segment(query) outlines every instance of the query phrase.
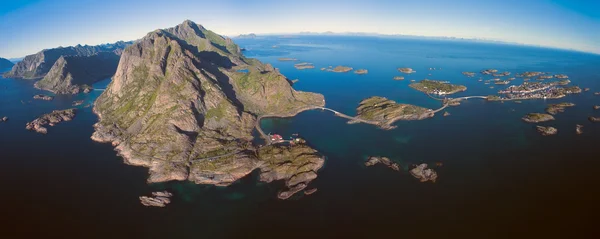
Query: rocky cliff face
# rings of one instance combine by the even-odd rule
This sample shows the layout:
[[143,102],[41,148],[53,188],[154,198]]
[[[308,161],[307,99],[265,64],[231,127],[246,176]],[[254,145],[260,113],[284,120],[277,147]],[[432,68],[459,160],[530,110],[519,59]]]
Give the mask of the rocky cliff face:
[[111,76],[115,73],[120,57],[112,52],[102,52],[89,56],[61,56],[43,79],[35,83],[35,87],[43,90],[47,90],[59,94],[76,94],[87,88],[89,89],[93,83]]
[[66,47],[62,47],[43,50],[35,54],[27,56],[20,62],[13,66],[12,70],[4,74],[5,77],[28,79],[38,79],[44,77],[51,69],[55,64],[57,60],[63,56],[77,56],[82,57],[95,55],[101,52],[110,52],[116,55],[120,55],[124,48],[133,42],[118,42],[113,44],[107,44],[95,46],[81,46],[81,45]]
[[10,61],[4,58],[0,58],[0,70],[12,67],[15,65]]
[[[287,79],[271,66],[243,57],[238,46],[229,39],[222,37],[190,21],[186,21],[173,28],[153,31],[123,51],[114,79],[96,102],[94,109],[100,120],[95,126],[94,140],[102,142],[112,142],[128,164],[150,167],[149,183],[173,180],[188,180],[204,184],[227,185],[265,164],[250,141],[257,115],[292,115],[313,105],[324,105],[323,95],[295,91]],[[248,73],[238,71],[245,68]]]

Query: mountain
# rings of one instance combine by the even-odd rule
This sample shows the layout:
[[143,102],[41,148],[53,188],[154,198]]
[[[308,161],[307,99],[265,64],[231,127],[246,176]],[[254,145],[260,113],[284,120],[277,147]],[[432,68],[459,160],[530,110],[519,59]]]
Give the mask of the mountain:
[[253,33],[249,33],[251,34],[241,34],[236,37],[237,38],[248,38],[252,39],[257,37],[257,35]]
[[35,54],[26,56],[23,60],[19,62],[13,67],[11,71],[4,74],[4,77],[28,79],[39,79],[44,77],[51,69],[55,64],[56,61],[63,56],[80,56],[78,57],[92,56],[101,52],[111,52],[119,56],[125,47],[131,44],[131,42],[124,42],[120,41],[113,44],[106,44],[94,46],[87,46],[89,45],[81,46],[81,45],[66,47],[61,47],[43,50]]
[[12,67],[14,64],[10,61],[4,58],[0,58],[0,69],[4,69]]
[[91,85],[96,82],[111,76],[115,73],[117,68],[120,57],[113,52],[100,52],[90,56],[61,56],[55,63],[51,69],[42,80],[35,83],[35,87],[43,90],[47,90],[57,94],[76,94],[85,89],[91,89]]
[[160,182],[172,180],[188,180],[201,184],[228,185],[256,169],[260,169],[262,181],[285,180],[287,186],[302,185],[316,177],[315,171],[322,166],[322,157],[307,146],[291,147],[276,145],[269,145],[258,148],[251,143],[253,130],[257,123],[257,118],[263,116],[292,116],[304,110],[324,105],[323,95],[294,90],[289,80],[270,65],[243,56],[239,48],[231,39],[223,37],[193,22],[187,20],[176,27],[153,31],[124,50],[112,81],[95,103],[94,111],[99,117],[92,139],[101,142],[111,142],[128,164],[149,167],[149,182]]

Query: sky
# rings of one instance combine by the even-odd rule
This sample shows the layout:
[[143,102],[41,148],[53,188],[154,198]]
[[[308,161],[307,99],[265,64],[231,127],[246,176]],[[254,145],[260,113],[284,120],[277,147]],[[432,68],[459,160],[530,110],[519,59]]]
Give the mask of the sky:
[[222,35],[233,36],[245,33],[265,34],[309,32],[366,32],[370,33],[477,38],[576,50],[600,54],[600,0],[371,0],[367,1],[311,0],[294,1],[280,0],[80,0],[2,0],[0,7],[0,57],[16,58],[35,53],[43,49],[82,44],[94,45],[142,38],[147,33],[156,29],[172,27],[188,19]]

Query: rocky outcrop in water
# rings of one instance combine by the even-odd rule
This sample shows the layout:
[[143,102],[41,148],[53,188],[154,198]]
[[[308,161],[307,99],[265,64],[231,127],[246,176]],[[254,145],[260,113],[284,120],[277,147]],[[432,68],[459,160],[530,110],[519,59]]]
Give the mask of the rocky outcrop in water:
[[75,117],[76,109],[68,109],[66,110],[55,110],[50,113],[45,114],[30,122],[26,123],[26,129],[29,130],[36,131],[37,133],[46,134],[48,129],[43,126],[49,125],[50,126],[54,126],[59,123],[65,121],[71,121]]
[[140,202],[145,206],[160,207],[164,207],[169,204],[171,203],[170,198],[172,194],[166,191],[161,191],[163,192],[153,192],[151,197],[147,196],[139,196]]
[[400,166],[399,164],[392,162],[389,158],[385,157],[380,157],[370,156],[365,163],[365,166],[369,167],[380,163],[391,168],[392,169],[396,171],[399,171],[401,167]]
[[37,94],[39,95],[35,95],[34,94],[33,99],[37,100],[41,100],[50,101],[54,99],[52,98],[54,97],[41,94]]
[[554,135],[557,134],[558,130],[556,128],[552,127],[536,126],[537,131],[544,136]]
[[4,58],[0,58],[0,70],[13,67],[14,65],[15,64],[10,61]]
[[577,124],[576,127],[576,133],[578,134],[582,134],[583,132],[583,127],[585,126]]
[[591,122],[595,123],[600,122],[600,117],[595,117],[592,116],[588,117],[588,120]]
[[286,180],[288,185],[293,186],[314,176],[314,172],[305,171],[311,168],[316,171],[318,167],[296,165],[295,160],[306,162],[317,160],[309,155],[295,155],[295,151],[310,152],[308,145],[286,152],[290,157],[279,165],[268,164],[268,160],[279,156],[268,153],[284,151],[276,146],[266,146],[259,149],[252,145],[252,132],[258,116],[292,116],[301,111],[324,105],[323,95],[293,90],[289,80],[271,65],[243,56],[239,48],[231,39],[221,36],[190,21],[186,21],[175,27],[151,32],[124,51],[112,81],[94,104],[94,111],[99,117],[92,140],[113,144],[126,163],[150,168],[148,182],[161,182],[173,180],[188,180],[200,184],[228,185],[258,168],[278,170],[276,166],[295,165],[298,170],[291,174],[285,174],[289,179],[277,174],[272,179]]
[[19,62],[13,67],[11,71],[4,74],[5,77],[10,78],[35,79],[43,78],[51,69],[62,56],[77,56],[81,57],[92,56],[102,52],[107,52],[116,55],[120,55],[124,48],[131,44],[131,42],[124,42],[120,41],[113,44],[106,44],[94,46],[81,46],[81,45],[66,47],[62,47],[43,50],[35,54],[26,56],[23,60]]
[[411,68],[397,68],[398,71],[403,73],[408,74],[416,73],[416,71],[415,71]]
[[90,56],[61,56],[55,63],[49,72],[45,75],[43,79],[35,83],[36,88],[49,91],[58,94],[76,94],[82,91],[91,89],[91,85],[100,80],[113,76],[117,68],[120,56],[112,52],[100,52]]
[[429,169],[427,164],[424,163],[419,165],[409,171],[412,176],[420,180],[420,182],[428,182],[426,181],[436,182],[437,178],[437,174],[433,169]]
[[1,118],[0,119],[0,123],[2,122],[6,122],[10,119],[9,118],[5,116]]

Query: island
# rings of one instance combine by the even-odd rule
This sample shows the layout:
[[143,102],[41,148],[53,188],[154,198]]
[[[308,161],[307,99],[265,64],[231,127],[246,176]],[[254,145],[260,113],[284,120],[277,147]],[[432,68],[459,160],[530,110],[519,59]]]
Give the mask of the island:
[[404,80],[405,78],[402,76],[395,76],[394,75],[393,80],[400,81]]
[[564,97],[569,94],[581,93],[581,89],[577,86],[558,86],[559,82],[551,82],[547,83],[535,82],[525,82],[521,85],[513,85],[503,90],[502,90],[497,93],[505,95],[503,97],[499,97],[499,100],[516,100],[539,99],[558,99]]
[[447,112],[444,112],[443,116],[446,117],[452,115],[450,113],[446,111]]
[[474,77],[475,75],[475,73],[473,72],[462,72],[462,74],[468,77]]
[[510,83],[511,82],[507,80],[505,81],[496,81],[495,84],[498,85],[506,85]]
[[29,130],[36,131],[37,133],[46,134],[48,129],[44,127],[45,125],[54,126],[59,123],[65,121],[71,121],[75,117],[76,109],[67,109],[65,110],[55,110],[50,113],[45,114],[30,122],[26,123],[26,129]]
[[508,76],[512,73],[510,72],[504,72],[500,73],[492,73],[492,76],[497,77],[501,77]]
[[592,116],[588,117],[588,120],[591,122],[595,123],[600,122],[600,117],[595,117]]
[[444,81],[428,80],[426,79],[421,81],[414,83],[409,84],[409,87],[428,94],[443,95],[448,95],[468,90],[466,86],[450,84],[448,81]]
[[419,165],[409,171],[412,176],[420,180],[420,182],[425,182],[430,181],[434,183],[436,182],[437,178],[437,173],[432,169],[428,168],[427,164],[424,163]]
[[298,59],[294,58],[278,58],[278,61],[298,61]]
[[544,74],[543,72],[525,72],[523,73],[517,74],[516,77],[523,78],[531,78]]
[[5,116],[1,118],[0,119],[0,123],[2,122],[6,122],[10,119],[6,116]]
[[294,65],[295,68],[299,70],[310,69],[316,68],[315,67],[312,63],[308,63],[304,62],[306,63],[299,63]]
[[411,68],[397,68],[398,71],[406,74],[411,74],[417,72],[415,71]]
[[568,79],[569,77],[568,75],[562,74],[561,74],[554,75],[554,78],[561,79]]
[[368,72],[368,70],[364,69],[357,69],[359,70],[355,70],[354,73],[357,74],[361,75],[363,74],[367,74]]
[[546,112],[552,115],[557,115],[555,114],[560,113],[564,112],[565,108],[575,106],[575,104],[574,103],[566,102],[562,102],[564,103],[553,104],[549,104],[547,108],[546,107]]
[[487,70],[483,70],[482,69],[481,74],[487,75],[491,75],[498,72],[498,70],[494,69],[485,69]]
[[352,71],[353,69],[352,67],[344,66],[336,66],[335,68],[331,68],[331,65],[330,67],[326,69],[326,71],[340,73],[344,73]]
[[357,122],[372,124],[384,129],[392,129],[396,127],[391,125],[398,120],[420,120],[433,117],[435,113],[433,110],[417,106],[406,104],[400,104],[383,97],[374,96],[361,101],[357,109],[357,117],[349,123],[359,123]]
[[599,110],[600,109],[600,105],[596,105],[594,106],[593,107],[594,110]]
[[266,139],[262,146],[253,143],[253,132],[256,128],[266,138],[260,127],[260,119],[267,117],[291,117],[301,112],[325,106],[325,98],[320,94],[293,90],[291,82],[273,66],[245,56],[238,46],[231,39],[217,34],[191,21],[187,20],[177,26],[153,31],[124,50],[112,81],[94,103],[93,112],[99,117],[91,137],[94,141],[112,144],[125,163],[149,168],[147,182],[189,181],[199,184],[227,186],[257,170],[264,181],[285,181],[285,187],[278,197],[288,198],[305,188],[310,180],[314,180],[325,159],[309,146],[295,141]]
[[33,96],[33,99],[40,100],[50,101],[53,100],[54,97],[42,94],[38,94]]
[[557,134],[558,130],[556,128],[552,127],[536,126],[537,131],[544,136],[554,135]]
[[538,113],[529,113],[522,118],[523,121],[530,123],[536,123],[550,121],[555,119],[552,115],[548,114]]
[[77,106],[82,105],[84,101],[82,100],[76,100],[78,101],[73,101],[72,104],[72,106]]

